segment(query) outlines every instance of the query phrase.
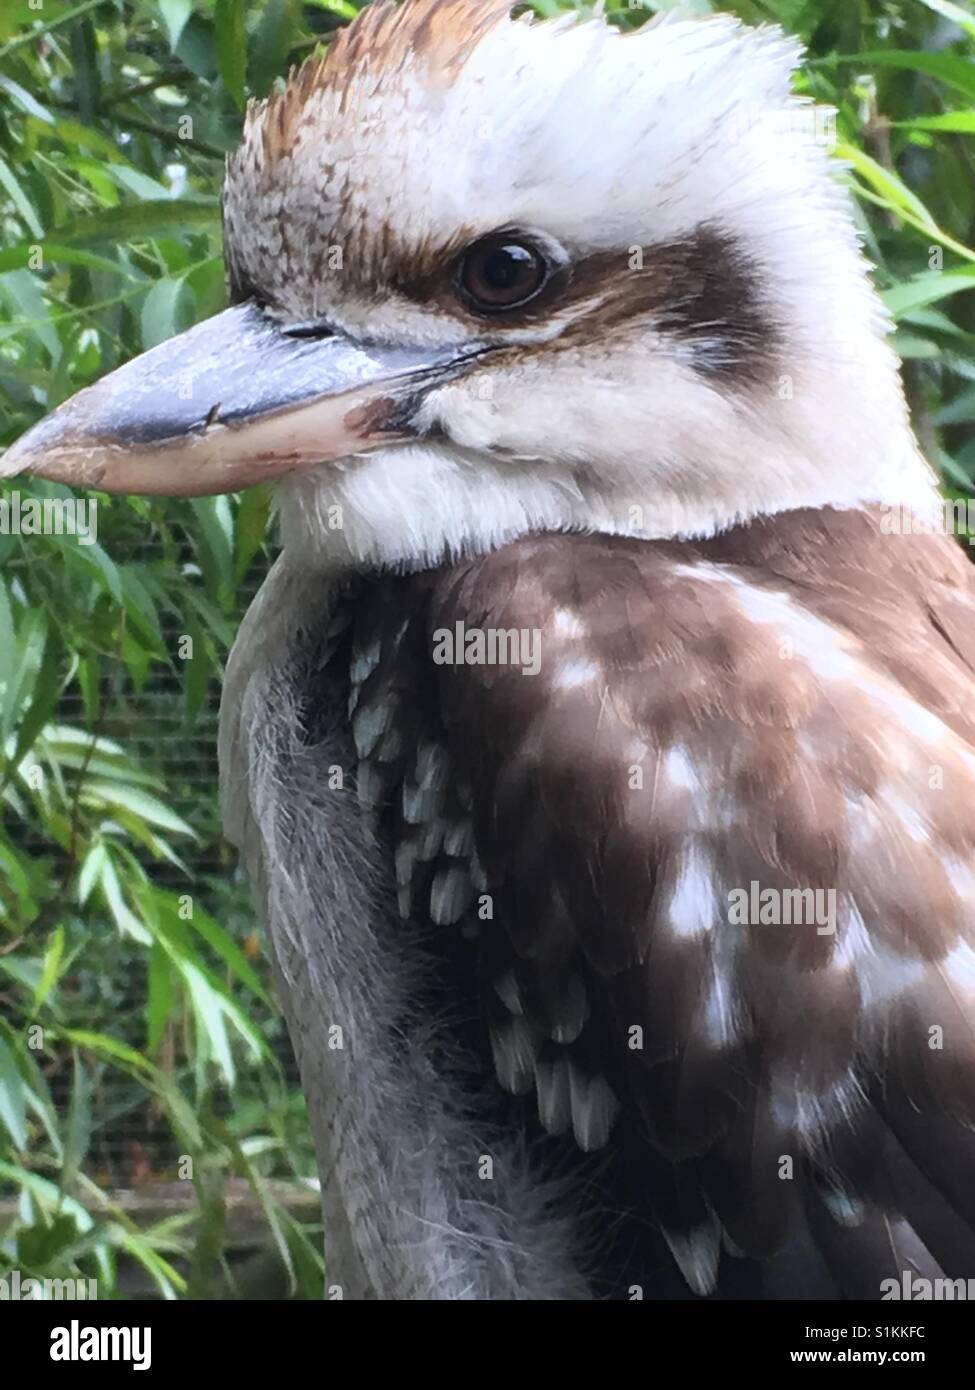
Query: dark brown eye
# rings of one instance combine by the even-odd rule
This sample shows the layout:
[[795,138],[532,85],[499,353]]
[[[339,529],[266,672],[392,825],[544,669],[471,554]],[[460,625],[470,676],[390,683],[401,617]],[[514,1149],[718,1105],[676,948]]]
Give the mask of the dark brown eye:
[[548,277],[548,265],[539,250],[529,243],[504,234],[497,234],[485,238],[471,246],[464,254],[460,263],[457,282],[459,293],[470,308],[482,313],[495,313],[521,306],[530,300],[542,289]]

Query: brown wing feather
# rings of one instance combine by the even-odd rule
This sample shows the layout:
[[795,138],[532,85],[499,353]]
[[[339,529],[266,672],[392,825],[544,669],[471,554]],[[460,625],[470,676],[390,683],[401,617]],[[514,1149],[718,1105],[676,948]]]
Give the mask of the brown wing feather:
[[[441,704],[452,766],[472,792],[475,838],[494,908],[482,949],[485,987],[500,1076],[523,1092],[535,1081],[543,1123],[591,1148],[604,1143],[621,1104],[652,1145],[694,1177],[735,1248],[765,1256],[782,1246],[813,1189],[826,1194],[848,1231],[889,1225],[889,1166],[871,1139],[879,1104],[975,1122],[975,905],[969,891],[975,884],[975,589],[965,556],[944,539],[881,535],[876,516],[825,512],[796,515],[689,546],[598,537],[549,537],[527,540],[438,576],[428,626],[539,631],[543,661],[535,677],[514,666],[446,666],[440,669]],[[812,921],[790,926],[730,923],[729,896],[755,882],[765,888],[836,893],[835,933]],[[915,1128],[904,1141],[923,1168],[925,1151]],[[823,1244],[821,1213],[809,1227]]]
[[[868,1293],[906,1261],[967,1277],[975,1255],[970,1179],[975,1119],[975,573],[958,547],[942,538],[884,536],[877,514],[824,511],[766,520],[708,541],[682,544],[583,536],[537,537],[433,574],[382,577],[357,592],[351,702],[363,805],[391,828],[402,906],[478,940],[485,1012],[498,1079],[513,1094],[535,1093],[542,1125],[588,1149],[642,1142],[655,1175],[646,1195],[692,1288],[713,1288],[721,1246],[762,1257],[778,1290],[819,1288],[825,1279]],[[435,632],[471,629],[540,633],[541,667],[431,663]],[[835,895],[835,929],[732,920],[731,895],[751,887]]]

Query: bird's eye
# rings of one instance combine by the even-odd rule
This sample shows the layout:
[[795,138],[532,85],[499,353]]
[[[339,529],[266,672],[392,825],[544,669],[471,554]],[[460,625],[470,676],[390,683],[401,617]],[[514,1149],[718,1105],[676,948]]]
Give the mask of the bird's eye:
[[495,234],[476,242],[461,256],[457,278],[458,292],[469,307],[480,313],[491,314],[519,307],[535,297],[547,282],[549,268],[541,252],[529,242],[501,234]]

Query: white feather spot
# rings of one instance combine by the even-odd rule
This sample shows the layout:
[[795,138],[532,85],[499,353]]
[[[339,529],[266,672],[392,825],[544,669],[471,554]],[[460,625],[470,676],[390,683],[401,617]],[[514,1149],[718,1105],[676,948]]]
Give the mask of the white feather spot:
[[535,1081],[540,1122],[548,1133],[555,1135],[564,1134],[570,1126],[572,1117],[570,1079],[570,1065],[565,1055],[549,1059],[540,1056],[535,1062]]
[[588,1076],[575,1065],[569,1064],[570,1093],[573,1131],[577,1143],[584,1152],[590,1152],[602,1147],[607,1141],[619,1110],[619,1103],[605,1079],[601,1075]]
[[729,971],[715,969],[710,987],[703,1005],[702,1018],[705,1039],[709,1045],[719,1049],[729,1047],[736,1042],[739,1034],[732,981]]
[[793,1074],[784,1074],[777,1076],[771,1098],[771,1111],[776,1122],[786,1129],[793,1130],[807,1149],[817,1148],[823,1137],[839,1122],[852,1119],[862,1103],[863,1097],[862,1085],[851,1070],[840,1081],[820,1092],[797,1088]]
[[663,1227],[663,1233],[673,1256],[690,1288],[696,1295],[704,1297],[712,1293],[715,1286],[721,1246],[721,1229],[717,1219],[712,1216],[703,1224],[688,1232],[675,1232]]
[[494,988],[497,995],[512,1015],[520,1016],[524,1014],[524,1007],[520,989],[517,979],[513,970],[509,970],[495,981]]
[[709,858],[696,842],[692,842],[682,857],[675,886],[666,910],[666,917],[673,931],[680,937],[696,937],[711,931],[720,914],[713,878],[713,867]]
[[663,759],[663,772],[672,785],[678,788],[694,792],[700,789],[699,779],[686,750],[680,746],[668,750]]
[[537,1047],[537,1037],[525,1019],[508,1015],[504,1021],[492,1024],[490,1030],[490,1039],[494,1063],[499,1082],[509,1093],[517,1095],[525,1094],[532,1089],[534,1078],[534,1066]]
[[963,942],[954,948],[941,962],[940,969],[949,982],[966,996],[975,996],[975,952],[967,942]]
[[842,970],[858,965],[861,960],[873,954],[873,947],[861,913],[854,902],[844,899],[838,921],[832,960],[835,967]]
[[576,614],[566,609],[557,609],[553,616],[553,625],[556,633],[562,637],[577,638],[584,636],[587,630]]
[[917,843],[927,843],[930,838],[928,826],[919,814],[917,808],[891,789],[885,788],[880,792],[879,797],[886,809],[900,821],[909,838]]
[[597,667],[591,662],[581,660],[561,663],[556,670],[555,684],[558,689],[570,689],[589,683],[595,679],[599,673]]
[[832,965],[839,970],[854,968],[862,1006],[865,1011],[876,1010],[915,986],[921,979],[924,968],[920,962],[897,954],[872,939],[857,904],[846,898],[838,921]]

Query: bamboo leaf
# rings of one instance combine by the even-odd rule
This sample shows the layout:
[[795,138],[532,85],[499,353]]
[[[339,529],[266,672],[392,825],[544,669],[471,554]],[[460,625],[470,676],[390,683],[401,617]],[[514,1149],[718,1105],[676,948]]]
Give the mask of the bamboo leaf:
[[54,238],[58,244],[65,245],[95,241],[143,240],[195,227],[219,233],[220,227],[219,205],[216,199],[185,200],[174,199],[143,202],[100,211],[58,228]]
[[884,292],[883,299],[888,309],[895,319],[901,318],[913,310],[939,301],[959,293],[975,288],[975,266],[952,271],[933,271],[916,277]]
[[875,68],[889,68],[919,72],[975,98],[975,66],[967,58],[915,49],[902,50],[893,48],[847,54],[841,53],[813,63],[813,67],[840,65],[855,65],[859,71],[870,71]]
[[94,1053],[110,1060],[117,1060],[138,1071],[151,1070],[151,1064],[139,1052],[118,1040],[105,1034],[87,1030],[71,1029],[58,1030],[58,1035],[76,1046]]
[[6,1129],[15,1148],[21,1150],[26,1149],[27,1141],[25,1086],[12,1054],[5,1041],[0,1036],[0,1121]]
[[907,120],[890,122],[893,128],[913,129],[918,130],[975,134],[975,111],[955,111],[935,116],[917,116]]
[[192,0],[157,0],[157,4],[170,47],[174,52],[179,44],[184,28],[192,13]]
[[63,925],[59,925],[52,934],[44,958],[41,976],[34,993],[33,1006],[35,1011],[40,1008],[58,979],[61,961],[64,953],[65,937]]
[[168,831],[195,839],[196,835],[191,826],[163,803],[144,790],[115,783],[89,779],[85,784],[81,795],[85,804],[105,808],[116,806],[128,809],[150,823]]
[[43,227],[30,200],[7,162],[0,155],[0,185],[7,193],[15,209],[32,233],[40,240],[43,236]]
[[141,318],[143,346],[147,349],[153,347],[175,335],[185,323],[180,313],[181,300],[185,300],[185,285],[182,277],[161,279],[155,283],[144,301]]
[[150,952],[149,961],[147,1005],[147,1050],[153,1052],[158,1046],[163,1034],[170,1013],[172,997],[170,961],[167,954],[159,942],[154,942]]
[[215,17],[215,27],[218,63],[221,77],[238,110],[243,110],[245,94],[246,52],[246,39],[243,0],[216,0]]

